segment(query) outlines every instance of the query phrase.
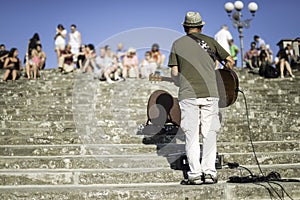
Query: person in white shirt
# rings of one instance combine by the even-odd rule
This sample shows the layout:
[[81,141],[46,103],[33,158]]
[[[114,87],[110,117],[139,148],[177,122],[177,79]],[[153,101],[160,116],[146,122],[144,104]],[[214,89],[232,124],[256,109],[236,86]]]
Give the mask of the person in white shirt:
[[219,31],[215,34],[215,39],[229,54],[230,52],[229,40],[233,39],[231,34],[228,29],[227,25],[223,25]]
[[68,43],[71,47],[71,52],[73,53],[74,57],[74,61],[78,60],[77,59],[77,56],[79,52],[79,49],[81,45],[82,41],[81,37],[81,33],[77,30],[77,26],[74,24],[72,24],[71,27],[71,32],[69,34],[69,38]]
[[55,50],[57,54],[57,58],[59,61],[60,56],[60,52],[64,50],[65,50],[66,45],[66,41],[67,31],[63,26],[62,24],[59,24],[56,29],[56,34],[54,38],[55,40]]
[[256,49],[258,49],[258,51],[263,44],[265,46],[266,45],[264,40],[259,36],[258,35],[254,35],[253,39],[254,39],[255,44],[256,42]]
[[[215,34],[214,39],[227,51],[230,55],[230,48],[229,41],[233,39],[231,34],[228,29],[228,26],[226,25],[222,25],[221,29]],[[216,63],[216,68],[220,67],[219,66],[219,62],[218,61],[214,62]]]

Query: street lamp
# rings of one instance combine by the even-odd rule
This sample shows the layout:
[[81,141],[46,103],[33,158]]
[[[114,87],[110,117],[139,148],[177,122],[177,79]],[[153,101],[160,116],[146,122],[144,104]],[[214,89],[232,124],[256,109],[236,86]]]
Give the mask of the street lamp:
[[[232,22],[234,27],[238,29],[240,41],[241,57],[241,62],[243,68],[244,66],[244,61],[243,63],[244,57],[244,52],[243,33],[243,28],[249,28],[251,19],[242,20],[242,14],[241,12],[244,6],[243,2],[241,1],[235,1],[234,4],[230,2],[227,2],[224,6],[225,9],[228,14],[228,17],[231,18]],[[252,15],[253,18],[255,15],[255,13],[258,9],[258,5],[254,2],[252,2],[248,4],[248,9]],[[234,9],[236,9],[235,10],[231,16],[231,14]]]

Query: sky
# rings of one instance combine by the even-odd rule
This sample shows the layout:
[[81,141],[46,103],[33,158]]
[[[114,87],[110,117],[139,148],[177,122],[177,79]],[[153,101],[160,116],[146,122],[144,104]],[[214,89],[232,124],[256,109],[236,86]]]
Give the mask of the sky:
[[[83,44],[94,44],[97,48],[106,45],[111,45],[112,50],[116,49],[116,44],[120,42],[124,43],[125,48],[133,47],[137,49],[140,56],[154,43],[159,43],[161,48],[167,55],[173,41],[184,34],[184,32],[181,24],[187,11],[199,11],[206,24],[203,28],[203,33],[213,37],[223,24],[227,24],[236,44],[240,47],[240,42],[238,32],[233,26],[231,21],[224,9],[224,4],[229,0],[152,0],[148,1],[142,0],[44,0],[11,0],[7,1],[1,0],[0,25],[0,43],[5,44],[8,50],[13,47],[19,48],[19,58],[23,59],[26,52],[28,41],[35,32],[39,34],[43,48],[47,55],[47,59],[46,68],[57,68],[54,40],[55,31],[58,24],[63,24],[69,33],[71,24],[76,24],[78,30],[82,35]],[[282,39],[294,39],[300,36],[300,27],[297,22],[297,16],[299,12],[300,0],[255,0],[258,5],[258,10],[253,19],[249,29],[244,29],[244,40],[245,52],[250,46],[254,35],[258,35],[270,45],[275,54],[278,50],[277,43]],[[244,6],[242,19],[248,19],[252,17],[246,6],[253,1],[247,0],[243,0]]]

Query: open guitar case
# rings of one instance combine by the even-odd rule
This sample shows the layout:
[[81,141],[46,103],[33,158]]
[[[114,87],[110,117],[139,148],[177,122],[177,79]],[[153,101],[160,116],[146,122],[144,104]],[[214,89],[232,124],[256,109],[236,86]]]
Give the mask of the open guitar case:
[[[187,173],[189,170],[189,166],[185,151],[184,137],[184,133],[180,127],[181,113],[179,104],[178,99],[173,97],[171,94],[166,91],[162,90],[156,90],[150,95],[147,106],[147,121],[143,128],[137,133],[140,135],[144,135],[143,142],[145,144],[155,144],[157,147],[157,151],[158,155],[166,157],[170,165],[171,169],[183,171],[183,175],[186,179]],[[221,170],[222,166],[222,161],[221,156],[217,154],[216,157],[216,168]],[[177,140],[183,141],[181,143],[177,143]],[[200,145],[201,150],[203,145]]]
[[166,91],[162,90],[156,90],[150,95],[147,106],[147,121],[144,127],[138,133],[145,136],[143,140],[143,144],[150,144],[169,143],[177,137],[175,136],[184,136],[182,131],[180,128],[181,114],[178,99],[174,97]]

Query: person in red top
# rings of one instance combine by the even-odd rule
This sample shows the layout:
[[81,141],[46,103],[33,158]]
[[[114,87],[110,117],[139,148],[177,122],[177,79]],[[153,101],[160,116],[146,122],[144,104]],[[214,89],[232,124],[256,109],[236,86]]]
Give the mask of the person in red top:
[[65,48],[65,50],[61,50],[60,52],[59,59],[58,71],[66,73],[71,72],[74,70],[74,66],[73,55],[71,51],[71,46],[69,45],[68,44]]
[[246,62],[246,66],[252,70],[253,69],[258,67],[258,59],[259,53],[258,51],[255,47],[256,43],[254,42],[251,43],[251,48],[248,50],[244,56],[244,61]]
[[159,45],[156,43],[155,42],[152,46],[151,51],[151,55],[153,59],[156,63],[159,69],[162,65],[163,66],[165,59],[166,58],[165,55],[160,52]]

